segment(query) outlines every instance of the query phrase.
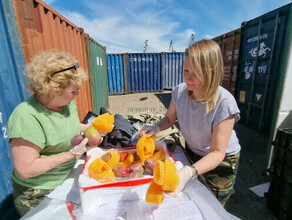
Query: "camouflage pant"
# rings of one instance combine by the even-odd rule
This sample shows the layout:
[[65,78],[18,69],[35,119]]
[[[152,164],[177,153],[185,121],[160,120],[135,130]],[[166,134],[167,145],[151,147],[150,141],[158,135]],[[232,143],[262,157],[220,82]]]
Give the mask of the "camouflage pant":
[[34,208],[43,200],[45,196],[51,192],[52,190],[33,189],[19,184],[14,181],[13,182],[13,186],[14,194],[13,192],[14,204],[16,209],[20,215],[21,217]]
[[[238,166],[240,155],[240,153],[238,153],[230,156],[226,156],[222,162],[214,169],[202,175],[205,177],[208,186],[213,193],[217,198],[222,205],[224,206],[228,200],[232,192],[236,177]],[[186,152],[194,164],[196,162],[203,157],[197,155],[191,151],[188,147],[186,147]]]

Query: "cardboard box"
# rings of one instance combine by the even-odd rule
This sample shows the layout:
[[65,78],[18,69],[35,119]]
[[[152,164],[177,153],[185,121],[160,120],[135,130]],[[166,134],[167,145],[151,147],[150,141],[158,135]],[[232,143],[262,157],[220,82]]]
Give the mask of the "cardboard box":
[[[88,177],[88,167],[95,159],[100,157],[105,154],[109,151],[113,150],[120,153],[127,150],[135,152],[137,148],[129,148],[107,149],[95,148],[87,152],[87,154],[83,169],[78,181],[79,181],[80,194],[81,206],[84,213],[89,212],[94,209],[104,204],[126,200],[132,200],[145,199],[146,193],[149,186],[153,178],[151,175],[144,175],[142,178],[132,179],[123,178],[123,182],[118,180],[116,182],[108,183],[100,183],[92,178]],[[164,160],[170,160],[174,163],[174,159],[171,156],[164,141],[155,141],[155,149],[163,149],[166,155]]]

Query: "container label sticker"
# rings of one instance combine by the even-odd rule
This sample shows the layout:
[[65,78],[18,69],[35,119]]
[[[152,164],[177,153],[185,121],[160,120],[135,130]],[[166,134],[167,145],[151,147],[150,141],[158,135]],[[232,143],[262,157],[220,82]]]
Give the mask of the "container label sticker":
[[100,58],[100,66],[104,65],[102,63],[102,58]]
[[99,57],[96,57],[97,65],[98,67],[99,65]]
[[256,100],[259,102],[262,96],[262,94],[256,94]]
[[139,61],[137,62],[146,61],[152,61],[152,60],[151,56],[150,58],[147,57],[145,58],[141,57],[143,58],[138,57],[138,58],[133,57],[135,58],[132,57],[128,60],[131,62],[135,62]]
[[265,43],[266,42],[261,42],[259,47],[259,51],[257,48],[257,47],[252,48],[249,52],[249,54],[253,57],[259,56],[259,57],[263,56],[263,58],[265,58],[268,52],[272,50],[266,46]]
[[245,72],[245,79],[248,80],[249,79],[251,75],[250,72]]
[[244,103],[245,103],[246,91],[240,91],[239,102]]
[[2,126],[3,121],[2,116],[2,112],[0,112],[0,120],[1,128],[4,140],[5,139],[9,138],[8,137],[8,131],[7,126]]

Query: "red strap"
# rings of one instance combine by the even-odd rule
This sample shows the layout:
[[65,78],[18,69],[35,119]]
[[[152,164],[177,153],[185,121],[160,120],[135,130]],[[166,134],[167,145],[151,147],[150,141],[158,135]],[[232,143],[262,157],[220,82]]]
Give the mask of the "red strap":
[[135,180],[123,181],[111,183],[99,185],[96,185],[88,187],[78,187],[84,192],[86,192],[88,190],[101,188],[108,187],[123,187],[136,186],[149,183],[154,179],[152,177],[150,178],[137,179]]
[[67,207],[69,213],[72,219],[72,220],[76,220],[76,217],[73,213],[74,207],[74,203],[70,201],[65,201],[65,203]]

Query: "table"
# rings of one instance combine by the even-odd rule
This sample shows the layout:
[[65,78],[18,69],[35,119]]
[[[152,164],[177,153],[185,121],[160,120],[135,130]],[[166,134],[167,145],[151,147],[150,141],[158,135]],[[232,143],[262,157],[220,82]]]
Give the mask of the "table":
[[[104,205],[98,208],[92,213],[83,213],[80,204],[79,190],[76,185],[76,180],[81,172],[84,161],[82,157],[76,164],[71,174],[62,185],[58,187],[35,208],[20,219],[52,220],[55,216],[58,219],[84,219],[88,220],[93,219],[106,220],[110,219],[129,220],[144,220],[165,219],[169,220],[174,219],[190,219],[194,220],[199,219],[217,219],[215,220],[239,219],[227,212],[209,190],[197,179],[190,180],[186,185],[182,193],[176,198],[165,198],[161,205],[150,204],[143,200],[125,201],[121,202],[115,201],[111,204]],[[179,145],[171,155],[177,160],[181,160],[184,165],[189,163]],[[197,217],[194,216],[199,213]]]

